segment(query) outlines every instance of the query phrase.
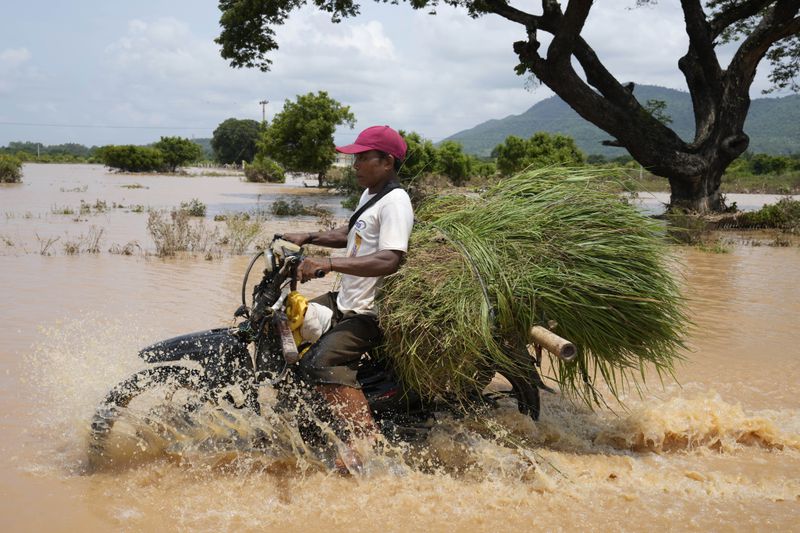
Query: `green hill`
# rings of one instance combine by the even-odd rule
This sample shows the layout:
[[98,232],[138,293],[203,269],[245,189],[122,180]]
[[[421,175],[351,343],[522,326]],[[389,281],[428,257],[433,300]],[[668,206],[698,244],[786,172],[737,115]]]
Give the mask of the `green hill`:
[[[600,143],[611,136],[583,119],[556,95],[536,104],[520,115],[513,115],[497,120],[489,120],[470,129],[459,132],[445,139],[460,142],[466,152],[486,156],[510,134],[526,138],[539,131],[563,134],[574,138],[579,148],[587,154],[600,154],[611,157],[627,154],[623,149],[604,146]],[[755,153],[766,153],[776,155],[786,155],[800,152],[800,94],[778,98],[760,98],[752,101],[745,129],[751,140],[749,150]],[[667,103],[665,113],[673,119],[671,126],[682,138],[689,140],[693,135],[694,127],[691,99],[688,93],[656,86],[637,85],[633,94],[643,103],[650,99],[662,100]]]

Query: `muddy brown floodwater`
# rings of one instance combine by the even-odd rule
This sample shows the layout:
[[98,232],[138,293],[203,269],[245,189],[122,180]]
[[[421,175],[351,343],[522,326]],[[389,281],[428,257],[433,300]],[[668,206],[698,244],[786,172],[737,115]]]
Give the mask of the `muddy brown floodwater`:
[[[736,246],[726,255],[676,248],[693,323],[684,362],[676,370],[677,382],[650,377],[645,392],[625,397],[626,407],[592,412],[557,395],[544,394],[542,418],[536,424],[504,405],[480,423],[443,419],[413,467],[395,457],[374,457],[363,478],[346,479],[288,460],[267,460],[252,449],[210,450],[187,438],[127,468],[90,475],[85,472],[88,426],[94,407],[109,388],[142,366],[135,353],[142,346],[170,336],[231,323],[248,257],[223,254],[210,261],[200,256],[162,259],[143,253],[155,249],[145,230],[147,215],[129,207],[167,208],[196,197],[209,206],[209,214],[268,208],[271,202],[297,193],[303,202],[337,206],[339,199],[300,187],[244,183],[237,177],[115,176],[94,165],[25,165],[23,185],[0,185],[0,323],[4,331],[0,345],[0,526],[3,531],[142,531],[165,530],[220,531],[398,531],[579,530],[799,530],[800,518],[800,247]],[[99,254],[65,255],[63,242],[89,233],[91,226],[104,229]],[[314,228],[314,219],[288,220],[273,218],[265,222],[265,235],[291,228]],[[88,204],[105,201],[110,208],[78,215],[55,214],[65,207],[79,208],[81,198]],[[109,254],[106,249],[132,241],[140,244],[132,256]],[[308,295],[326,290],[329,279],[302,288]],[[526,439],[526,446],[508,446],[508,434]],[[58,241],[41,256],[42,241],[58,237]],[[237,431],[247,433],[248,419],[241,419]]]

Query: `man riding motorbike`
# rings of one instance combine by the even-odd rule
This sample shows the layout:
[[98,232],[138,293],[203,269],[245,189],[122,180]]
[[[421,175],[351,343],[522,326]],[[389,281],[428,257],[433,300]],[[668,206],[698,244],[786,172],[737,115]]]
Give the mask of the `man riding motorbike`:
[[353,144],[337,147],[337,151],[354,155],[354,166],[358,183],[365,188],[350,224],[326,232],[285,234],[283,238],[299,245],[310,244],[333,248],[346,248],[346,256],[329,258],[307,257],[298,267],[299,278],[304,282],[323,272],[337,272],[341,274],[341,286],[338,292],[325,294],[312,301],[332,310],[331,328],[314,343],[300,362],[303,372],[336,414],[353,426],[353,436],[348,444],[351,449],[337,459],[337,467],[343,470],[358,467],[360,461],[352,439],[377,440],[379,433],[366,399],[356,379],[358,364],[362,354],[381,342],[381,333],[374,304],[375,293],[383,277],[397,271],[406,252],[413,224],[413,213],[410,198],[397,182],[397,173],[406,155],[407,147],[402,137],[389,126],[373,126],[361,132]]

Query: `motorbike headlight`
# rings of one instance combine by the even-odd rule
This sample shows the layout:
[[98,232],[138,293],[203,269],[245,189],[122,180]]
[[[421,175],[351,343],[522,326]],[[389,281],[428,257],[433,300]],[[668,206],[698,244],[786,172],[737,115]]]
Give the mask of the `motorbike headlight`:
[[267,248],[264,253],[264,258],[266,263],[265,272],[273,272],[274,259],[273,261],[274,256],[271,248]]

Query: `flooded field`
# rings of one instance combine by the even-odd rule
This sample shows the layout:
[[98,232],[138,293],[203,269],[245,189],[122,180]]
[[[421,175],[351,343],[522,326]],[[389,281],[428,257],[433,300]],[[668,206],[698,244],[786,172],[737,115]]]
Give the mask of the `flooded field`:
[[[298,196],[304,204],[327,206],[343,217],[338,198],[298,184],[278,185],[243,183],[240,178],[109,175],[102,167],[83,165],[26,165],[22,185],[0,185],[0,320],[4,331],[0,345],[0,521],[3,531],[140,531],[163,530],[222,531],[346,531],[430,531],[543,530],[800,530],[800,247],[736,246],[724,255],[676,247],[692,322],[685,362],[676,369],[677,382],[648,377],[649,389],[625,397],[625,406],[592,412],[557,395],[544,394],[542,418],[536,424],[504,405],[483,421],[442,420],[425,448],[407,462],[408,450],[397,450],[371,459],[364,478],[343,478],[289,455],[278,457],[250,447],[210,448],[193,436],[160,444],[137,465],[95,474],[86,473],[87,434],[93,409],[109,388],[144,365],[136,356],[137,349],[165,337],[230,324],[249,257],[221,250],[208,261],[203,254],[160,259],[147,232],[147,209],[169,209],[196,198],[208,206],[205,224],[224,233],[224,223],[212,221],[214,214],[268,210],[273,201]],[[318,227],[315,218],[287,219],[267,217],[262,233]],[[64,244],[102,229],[97,253],[65,253]],[[245,434],[265,421],[241,418],[232,421],[235,431]],[[301,287],[309,295],[325,291],[332,280],[324,279]],[[136,242],[132,255],[109,253],[110,248]],[[80,211],[81,199],[87,206],[105,202],[106,208]],[[43,254],[43,242],[56,239]]]

